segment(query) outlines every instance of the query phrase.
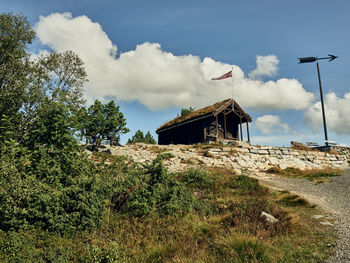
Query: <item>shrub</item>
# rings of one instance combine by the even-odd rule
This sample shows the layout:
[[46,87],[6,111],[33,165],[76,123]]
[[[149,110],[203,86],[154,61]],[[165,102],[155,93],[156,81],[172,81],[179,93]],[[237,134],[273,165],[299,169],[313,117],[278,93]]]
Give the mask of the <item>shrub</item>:
[[98,225],[103,210],[105,206],[105,198],[98,179],[95,175],[97,171],[95,165],[77,152],[68,153],[63,151],[57,151],[53,148],[49,149],[42,147],[31,152],[13,143],[9,143],[5,146],[1,147],[0,172],[0,223],[0,229],[5,231],[18,229],[39,228],[62,233],[88,229]]
[[208,174],[209,173],[204,170],[192,168],[188,170],[181,174],[181,180],[187,185],[193,188],[206,189],[210,188],[213,184],[214,182],[214,178]]
[[234,179],[231,184],[231,188],[235,189],[241,193],[243,193],[255,195],[265,195],[268,191],[268,189],[261,186],[258,181],[257,179],[249,177],[245,175],[241,175],[239,176],[234,178]]
[[168,160],[175,157],[175,155],[169,152],[163,152],[165,153],[160,153],[159,156],[162,160]]
[[162,163],[161,157],[158,157],[153,161],[151,165],[147,166],[145,172],[136,176],[130,176],[121,180],[117,183],[118,185],[115,189],[112,198],[112,202],[114,210],[137,217],[141,217],[153,214],[164,215],[170,215],[183,214],[190,210],[192,207],[194,200],[192,195],[182,182],[176,180],[175,176],[170,175]]

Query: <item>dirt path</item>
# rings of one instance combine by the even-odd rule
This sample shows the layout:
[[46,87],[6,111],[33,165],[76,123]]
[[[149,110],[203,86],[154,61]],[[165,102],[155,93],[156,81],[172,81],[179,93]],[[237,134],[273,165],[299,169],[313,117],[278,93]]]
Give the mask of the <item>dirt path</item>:
[[346,170],[343,176],[332,178],[330,183],[320,184],[316,184],[304,179],[293,179],[272,175],[262,174],[255,176],[261,181],[268,186],[279,189],[288,190],[307,199],[313,203],[318,205],[326,211],[333,214],[335,219],[336,228],[339,234],[339,240],[337,241],[336,252],[334,256],[326,262],[339,263],[343,263],[350,262],[350,170]]

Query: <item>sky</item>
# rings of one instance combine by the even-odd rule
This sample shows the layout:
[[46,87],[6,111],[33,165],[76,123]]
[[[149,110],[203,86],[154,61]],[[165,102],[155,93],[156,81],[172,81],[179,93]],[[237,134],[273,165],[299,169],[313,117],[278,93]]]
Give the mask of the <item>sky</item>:
[[[350,0],[327,0],[296,0],[292,1],[270,0],[175,1],[167,0],[142,1],[134,0],[123,1],[119,0],[0,0],[0,11],[26,15],[38,36],[28,50],[35,55],[53,51],[60,52],[72,49],[84,61],[89,81],[85,86],[85,97],[90,104],[96,99],[107,102],[113,98],[127,120],[127,127],[132,131],[120,137],[123,144],[138,130],[149,131],[156,138],[155,130],[164,123],[177,116],[183,107],[200,108],[228,98],[233,97],[253,118],[250,128],[252,144],[289,146],[291,141],[324,143],[324,139],[316,63],[298,64],[298,58],[308,56],[325,57],[332,54],[340,57],[333,61],[321,60],[320,65],[329,140],[342,144],[350,145],[350,91],[349,87],[350,51],[349,14]],[[216,81],[210,79],[233,70],[232,78]]]

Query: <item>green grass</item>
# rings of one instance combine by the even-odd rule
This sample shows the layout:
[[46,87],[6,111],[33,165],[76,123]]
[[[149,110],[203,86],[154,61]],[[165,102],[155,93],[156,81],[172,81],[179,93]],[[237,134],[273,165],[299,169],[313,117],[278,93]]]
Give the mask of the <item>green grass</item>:
[[340,169],[329,169],[331,168],[323,169],[317,169],[301,170],[297,168],[289,167],[285,169],[281,169],[277,167],[271,167],[265,172],[277,174],[291,178],[305,178],[313,182],[318,183],[323,183],[328,182],[331,177],[339,176],[343,175],[343,171]]
[[[172,215],[162,215],[155,213],[141,217],[135,217],[127,213],[120,213],[111,209],[105,210],[100,228],[89,232],[79,232],[70,236],[62,236],[39,230],[11,232],[0,232],[0,262],[146,262],[255,262],[259,263],[282,262],[321,262],[331,254],[333,249],[326,244],[334,243],[335,235],[329,227],[320,225],[313,221],[312,215],[321,213],[318,208],[311,205],[305,200],[289,193],[272,191],[260,185],[257,180],[243,175],[237,175],[232,171],[222,168],[211,168],[207,170],[189,170],[182,173],[172,174],[180,184],[185,186],[192,193],[195,200],[193,207],[189,212]],[[273,224],[266,221],[261,215],[262,210],[279,219],[277,223]],[[142,198],[147,198],[147,194],[142,194]]]

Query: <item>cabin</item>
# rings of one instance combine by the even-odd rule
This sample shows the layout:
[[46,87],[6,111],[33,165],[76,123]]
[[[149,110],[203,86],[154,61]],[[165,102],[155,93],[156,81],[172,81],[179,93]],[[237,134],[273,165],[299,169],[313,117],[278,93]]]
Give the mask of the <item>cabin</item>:
[[239,140],[243,141],[243,124],[246,123],[247,141],[250,142],[249,128],[249,124],[252,120],[251,116],[242,109],[234,99],[226,99],[226,100],[218,102],[214,104],[192,112],[185,116],[179,116],[172,120],[164,124],[156,130],[158,137],[158,144],[162,145],[175,144],[189,144],[204,143],[209,141],[228,140]]

